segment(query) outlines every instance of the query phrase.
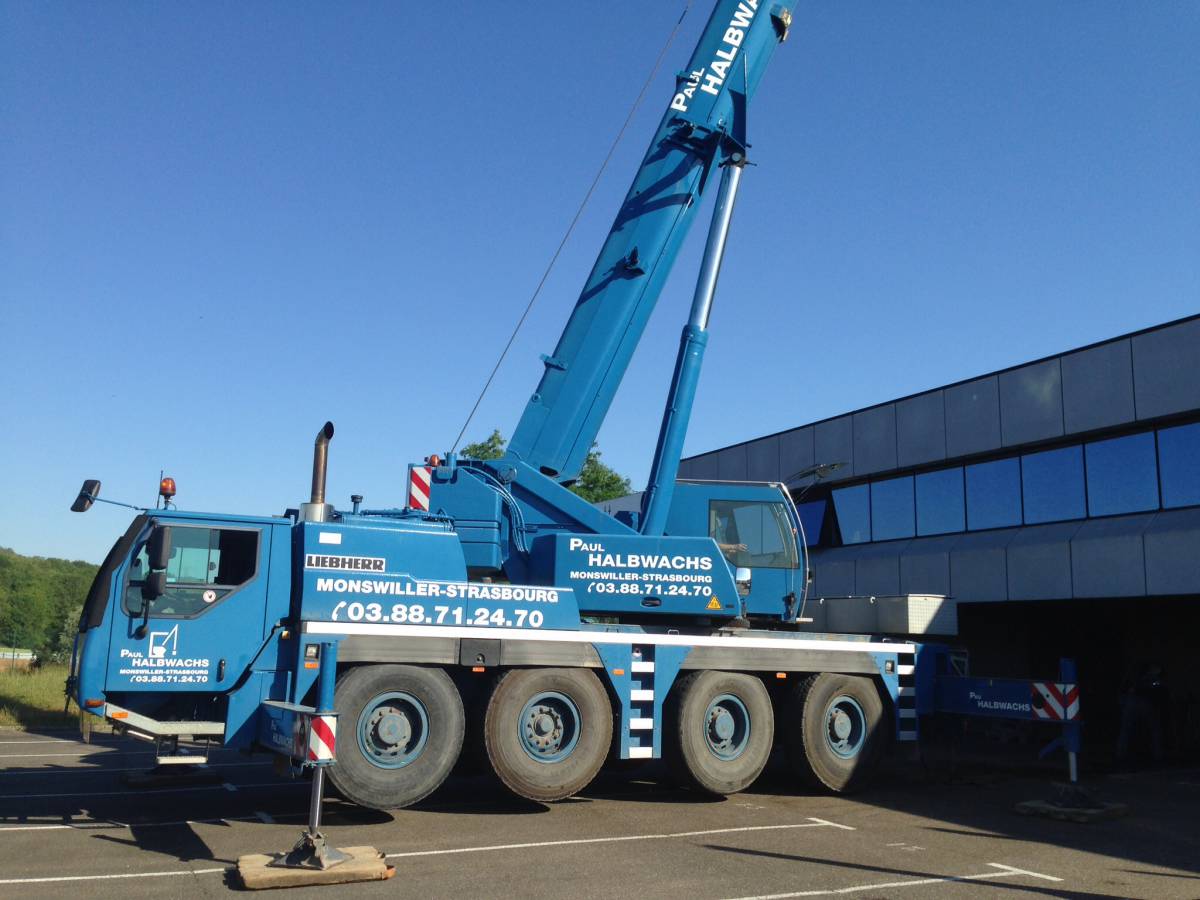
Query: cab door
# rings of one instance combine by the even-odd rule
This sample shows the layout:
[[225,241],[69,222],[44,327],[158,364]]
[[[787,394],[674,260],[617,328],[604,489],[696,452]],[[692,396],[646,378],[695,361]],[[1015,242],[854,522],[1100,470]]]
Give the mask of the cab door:
[[[108,692],[131,690],[139,692],[219,692],[231,688],[263,644],[268,596],[272,529],[264,524],[164,517],[154,522],[140,540],[121,586],[122,596],[113,625],[106,688]],[[147,604],[142,594],[149,575],[147,542],[154,527],[170,527],[170,550],[163,593]]]
[[714,498],[708,501],[708,532],[732,566],[752,570],[751,590],[745,599],[747,615],[791,620],[796,613],[804,586],[797,527],[786,502],[781,500]]

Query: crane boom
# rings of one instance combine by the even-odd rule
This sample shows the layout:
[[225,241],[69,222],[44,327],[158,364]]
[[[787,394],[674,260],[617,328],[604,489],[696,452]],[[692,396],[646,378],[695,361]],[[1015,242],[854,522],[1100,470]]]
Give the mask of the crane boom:
[[677,74],[677,87],[552,355],[542,355],[546,367],[537,389],[528,402],[508,447],[509,456],[562,483],[570,483],[577,477],[607,413],[716,166],[730,153],[745,149],[745,111],[776,46],[786,37],[792,3],[761,3],[756,0],[720,0],[710,18],[685,71]]

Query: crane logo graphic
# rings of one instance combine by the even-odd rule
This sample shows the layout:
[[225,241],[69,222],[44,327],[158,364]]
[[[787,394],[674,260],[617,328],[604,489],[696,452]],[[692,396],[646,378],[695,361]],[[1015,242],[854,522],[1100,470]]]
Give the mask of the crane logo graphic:
[[169,631],[155,631],[150,633],[149,646],[149,658],[154,659],[166,658],[169,646],[171,656],[177,656],[178,630],[178,624]]

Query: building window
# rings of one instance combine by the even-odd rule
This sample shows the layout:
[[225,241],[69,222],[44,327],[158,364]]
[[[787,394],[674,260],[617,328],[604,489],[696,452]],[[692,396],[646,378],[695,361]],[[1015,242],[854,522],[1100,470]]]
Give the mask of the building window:
[[1022,456],[1022,489],[1024,522],[1030,524],[1085,518],[1086,510],[1082,449],[1079,445]]
[[1200,504],[1200,422],[1187,425],[1163,429],[1158,432],[1159,470],[1163,508],[1170,508]]
[[852,487],[839,489],[832,492],[833,501],[842,544],[854,544],[868,542],[870,538],[870,503],[869,486],[865,484]]
[[1086,444],[1087,495],[1089,516],[1103,516],[1157,509],[1159,504],[1154,432],[1147,432]]
[[1016,457],[967,466],[966,474],[967,524],[969,530],[976,530],[1021,525],[1020,467]]
[[914,495],[913,478],[910,476],[874,482],[870,485],[871,503],[871,522],[872,540],[877,541],[912,537],[915,533]]
[[915,482],[916,498],[917,535],[933,535],[964,531],[964,499],[963,470],[959,467],[954,468],[926,473],[916,476]]

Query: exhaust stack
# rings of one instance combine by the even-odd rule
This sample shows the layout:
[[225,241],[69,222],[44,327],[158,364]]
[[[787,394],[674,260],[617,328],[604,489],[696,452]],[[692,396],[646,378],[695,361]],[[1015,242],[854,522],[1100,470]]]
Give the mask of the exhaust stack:
[[314,445],[312,483],[310,501],[300,505],[300,521],[326,522],[333,508],[325,502],[328,459],[328,445],[334,434],[334,426],[332,422],[327,421],[317,434]]

